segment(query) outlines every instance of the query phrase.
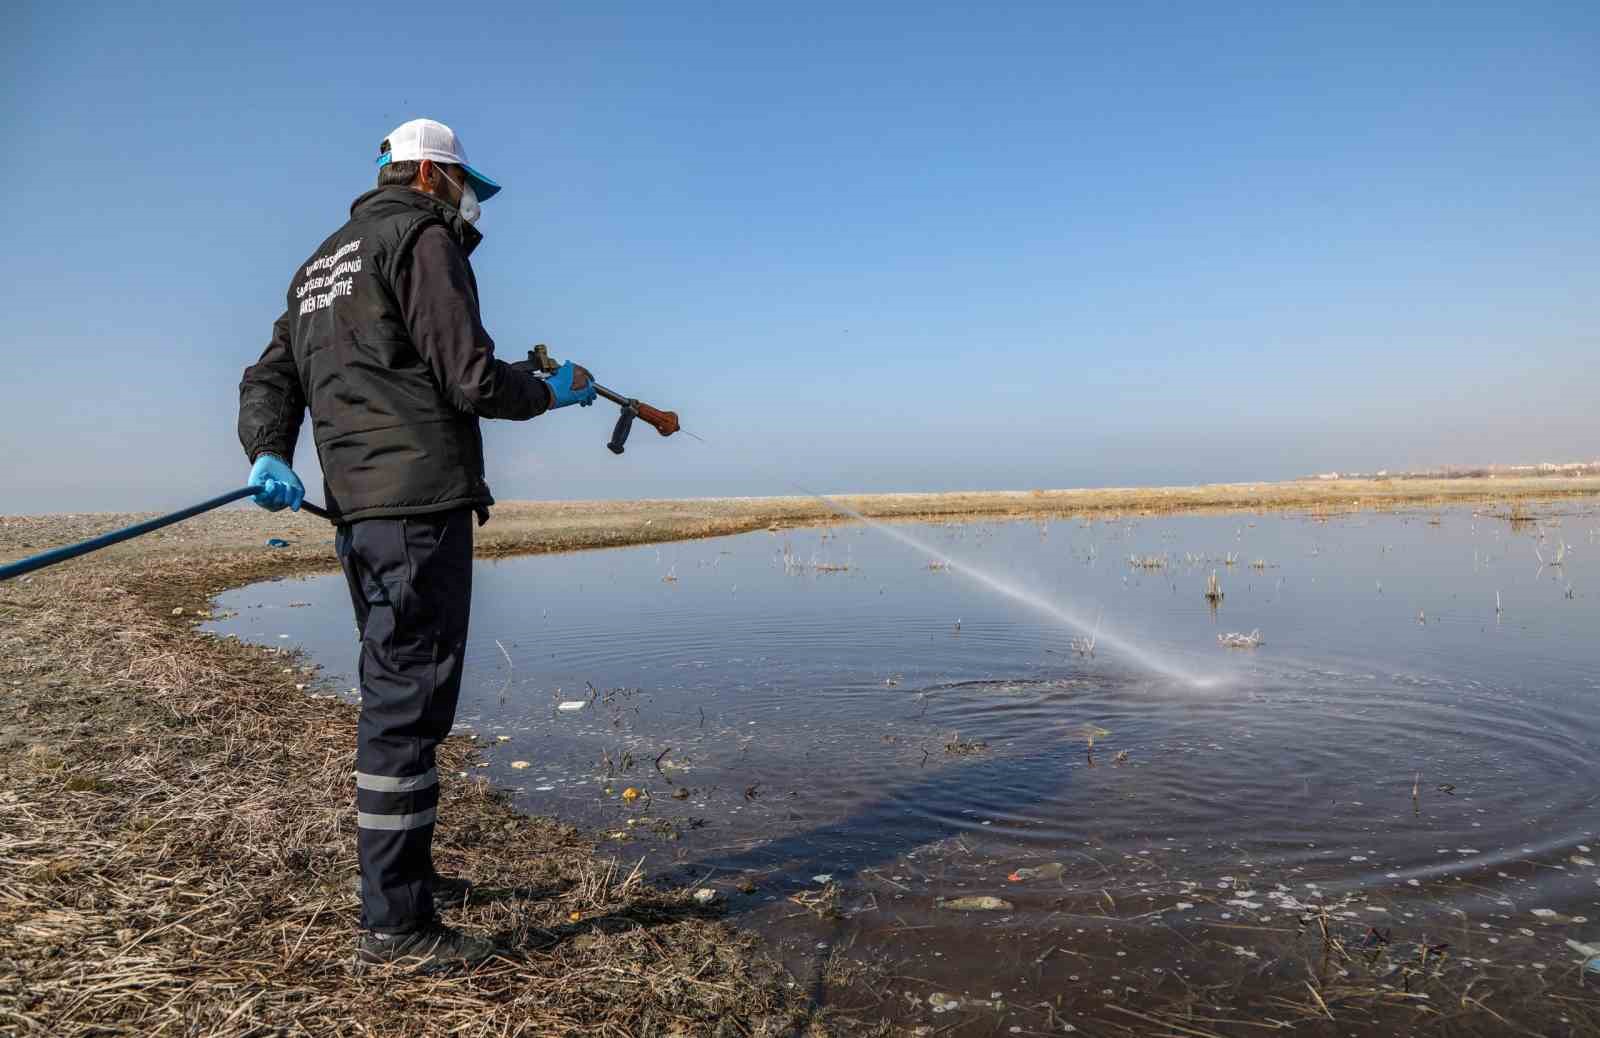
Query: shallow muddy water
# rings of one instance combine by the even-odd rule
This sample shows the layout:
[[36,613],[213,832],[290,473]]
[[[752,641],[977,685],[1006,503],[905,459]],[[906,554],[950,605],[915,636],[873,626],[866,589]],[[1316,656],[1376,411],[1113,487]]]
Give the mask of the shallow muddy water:
[[[478,564],[467,684],[456,726],[485,744],[489,780],[515,790],[525,809],[593,826],[622,858],[718,890],[735,921],[771,934],[819,997],[881,1016],[981,1032],[1053,1033],[1107,1019],[1108,1005],[1151,1006],[1201,983],[1264,991],[1300,983],[1307,934],[1329,928],[1373,961],[1330,969],[1407,992],[1490,968],[1536,974],[1573,968],[1566,940],[1600,941],[1597,744],[1600,516],[1570,503],[1518,524],[1464,510],[1323,517],[1245,514],[901,527],[944,552],[1100,623],[1092,655],[1072,641],[1090,636],[970,581],[860,524]],[[341,690],[352,686],[356,644],[341,576],[263,583],[222,596],[231,616],[210,629],[269,644],[303,646]],[[1135,645],[1194,683],[1142,667],[1118,642]],[[957,911],[940,899],[1003,898],[997,910]],[[1224,648],[1218,634],[1257,632],[1255,648]],[[1202,593],[1214,571],[1224,596],[1214,610]],[[1410,977],[1409,959],[1432,955],[1432,972]]]

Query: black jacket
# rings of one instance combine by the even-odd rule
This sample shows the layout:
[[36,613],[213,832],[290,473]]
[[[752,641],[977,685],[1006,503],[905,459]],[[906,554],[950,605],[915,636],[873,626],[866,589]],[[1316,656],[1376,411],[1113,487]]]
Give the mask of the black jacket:
[[292,276],[285,311],[259,361],[245,371],[240,387],[239,439],[251,461],[268,452],[292,463],[304,411],[309,405],[328,507],[347,520],[421,514],[472,506],[483,516],[493,500],[485,480],[479,417],[526,420],[548,409],[549,391],[526,370],[495,359],[493,342],[481,324],[476,282],[467,258],[482,238],[451,206],[409,188],[385,187],[363,194],[352,203],[350,220],[319,246]]

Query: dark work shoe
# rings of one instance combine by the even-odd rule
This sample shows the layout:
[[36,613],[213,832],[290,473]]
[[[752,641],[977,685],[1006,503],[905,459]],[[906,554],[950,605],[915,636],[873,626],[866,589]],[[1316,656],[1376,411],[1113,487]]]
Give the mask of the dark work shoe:
[[[468,902],[474,887],[471,881],[464,878],[446,876],[435,874],[432,885],[435,910],[457,909],[465,906]],[[349,881],[349,888],[359,899],[362,894],[362,877],[359,873]]]
[[362,933],[358,939],[354,966],[358,971],[375,966],[395,966],[429,974],[469,971],[494,957],[499,950],[491,940],[470,936],[436,921],[416,931],[399,934]]

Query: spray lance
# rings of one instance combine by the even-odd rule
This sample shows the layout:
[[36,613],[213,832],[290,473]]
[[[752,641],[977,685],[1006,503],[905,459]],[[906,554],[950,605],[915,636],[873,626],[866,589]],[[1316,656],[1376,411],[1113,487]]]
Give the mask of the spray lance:
[[[101,535],[78,543],[57,548],[0,566],[0,581],[11,579],[163,528],[257,493],[258,487],[246,486],[173,512]],[[663,438],[681,430],[676,412],[661,410],[636,399],[625,397],[595,382],[596,394],[618,405],[622,410],[607,446],[614,454],[622,455],[635,417],[655,428]],[[528,356],[532,366],[547,377],[561,366],[550,358],[546,345],[538,343]],[[338,524],[340,517],[310,502],[302,502],[301,510]]]
[[[635,418],[642,420],[656,429],[663,438],[681,430],[676,412],[663,411],[636,399],[625,397],[597,383],[593,383],[598,395],[618,405],[622,411],[614,428],[612,438],[607,446],[614,454],[622,455]],[[535,369],[547,375],[556,371],[561,365],[550,357],[546,344],[537,344],[529,354],[529,361]]]

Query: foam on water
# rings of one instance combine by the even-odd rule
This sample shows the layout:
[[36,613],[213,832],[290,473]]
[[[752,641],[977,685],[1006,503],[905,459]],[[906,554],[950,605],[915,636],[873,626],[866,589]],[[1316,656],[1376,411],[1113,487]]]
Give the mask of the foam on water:
[[909,533],[873,519],[825,496],[797,486],[800,490],[841,514],[855,519],[963,575],[990,590],[1007,597],[1065,625],[1076,629],[1116,649],[1140,667],[1196,688],[1211,688],[1219,684],[1219,678],[1196,676],[1124,637],[1105,629],[1103,625],[1087,621],[1083,615],[973,564],[923,542]]

